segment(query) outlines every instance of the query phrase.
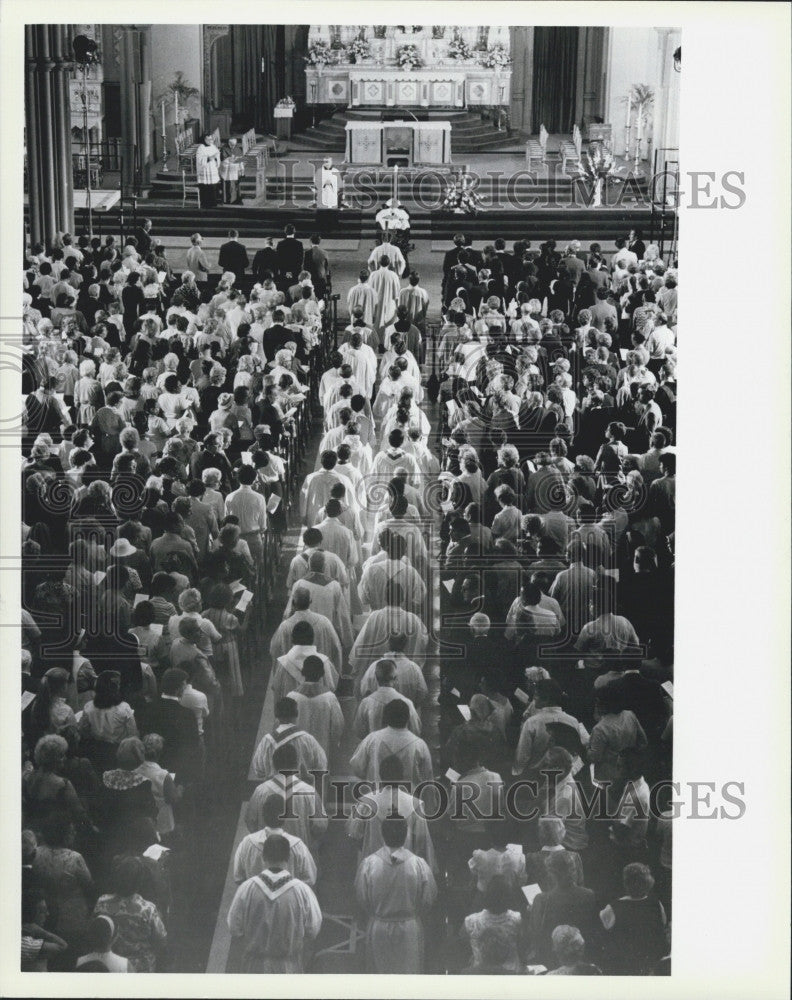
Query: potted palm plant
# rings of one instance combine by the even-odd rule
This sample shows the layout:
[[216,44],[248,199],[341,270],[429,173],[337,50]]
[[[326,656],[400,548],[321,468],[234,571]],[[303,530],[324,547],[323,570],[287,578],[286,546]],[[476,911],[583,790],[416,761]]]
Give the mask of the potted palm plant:
[[169,84],[165,91],[158,100],[164,99],[177,102],[179,123],[181,126],[196,111],[200,95],[199,89],[191,85],[187,80],[183,71],[176,71],[173,81]]

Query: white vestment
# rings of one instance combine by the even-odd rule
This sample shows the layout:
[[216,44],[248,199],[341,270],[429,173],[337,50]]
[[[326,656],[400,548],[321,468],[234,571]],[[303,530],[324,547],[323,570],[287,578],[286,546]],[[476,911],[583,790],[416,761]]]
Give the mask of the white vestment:
[[220,180],[218,169],[220,158],[220,152],[217,146],[200,143],[196,150],[196,162],[197,184],[202,185],[218,184]]
[[322,914],[313,890],[286,871],[274,872],[266,870],[239,886],[228,913],[228,925],[233,937],[243,937],[245,944],[243,971],[247,973],[298,973],[303,971],[303,953],[305,941],[313,940],[319,932],[322,922]]
[[364,796],[356,803],[347,822],[347,832],[351,838],[361,842],[361,860],[379,850],[384,844],[382,837],[382,820],[395,813],[405,819],[407,826],[406,849],[424,859],[432,870],[436,868],[435,854],[427,821],[424,816],[421,802],[402,788],[392,785],[385,785],[380,790]]
[[264,865],[262,857],[262,848],[265,841],[274,834],[282,836],[288,841],[290,848],[290,857],[287,867],[294,877],[309,885],[314,885],[317,877],[317,869],[313,857],[300,838],[288,833],[284,829],[264,827],[262,830],[247,834],[240,843],[235,854],[234,867],[234,880],[239,884],[261,872]]
[[408,730],[387,727],[370,734],[363,739],[350,760],[350,767],[353,773],[362,779],[370,781],[380,781],[379,766],[386,757],[395,756],[401,763],[405,780],[417,785],[424,781],[430,780],[432,776],[432,760],[427,744]]
[[369,971],[377,973],[406,974],[418,974],[422,972],[424,949],[422,914],[431,907],[437,896],[437,889],[431,870],[425,861],[404,848],[392,849],[384,847],[362,861],[356,878],[355,889],[359,905],[369,916],[367,935],[367,955]]

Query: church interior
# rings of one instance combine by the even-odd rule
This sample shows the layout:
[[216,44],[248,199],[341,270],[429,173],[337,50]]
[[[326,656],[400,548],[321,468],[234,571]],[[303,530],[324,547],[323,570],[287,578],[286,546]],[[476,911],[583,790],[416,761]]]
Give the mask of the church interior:
[[[23,969],[72,971],[83,963],[141,971],[485,974],[669,974],[671,839],[665,815],[640,825],[624,803],[670,773],[672,751],[677,229],[681,31],[669,27],[111,24],[29,24],[25,31],[25,282],[23,484],[23,859],[30,908],[23,927]],[[409,794],[409,818],[386,819],[370,845],[350,784],[387,778],[434,781],[449,804],[487,775],[496,800],[550,763],[566,768],[563,805],[540,784],[540,820],[426,820]],[[298,755],[281,752],[300,737],[330,774],[297,784],[323,814],[275,828],[271,801]],[[583,789],[617,809],[612,826],[569,816]],[[302,906],[278,910],[293,882]],[[70,499],[54,505],[55,482]],[[408,867],[409,885],[388,868]]]

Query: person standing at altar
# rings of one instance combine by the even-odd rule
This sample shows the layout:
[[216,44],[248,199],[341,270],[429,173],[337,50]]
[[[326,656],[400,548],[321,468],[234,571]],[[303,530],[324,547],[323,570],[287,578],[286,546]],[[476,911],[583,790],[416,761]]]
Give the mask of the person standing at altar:
[[219,175],[223,183],[223,199],[226,204],[242,204],[240,185],[240,179],[244,174],[244,161],[237,147],[237,138],[230,137],[220,151],[220,158]]
[[290,284],[294,283],[303,267],[305,253],[304,246],[295,236],[295,228],[293,224],[287,224],[284,229],[284,239],[280,240],[276,248],[276,254],[278,274],[278,289],[285,292]]
[[197,184],[199,189],[200,207],[205,208],[215,207],[217,203],[218,186],[220,182],[219,168],[220,158],[220,150],[215,146],[211,135],[207,134],[204,138],[203,143],[198,146],[196,152],[196,164]]
[[377,300],[374,312],[373,327],[378,336],[380,349],[384,351],[384,330],[395,320],[398,298],[401,288],[399,276],[390,267],[391,258],[383,253],[379,258],[379,268],[370,275],[369,284],[377,296]]
[[339,207],[339,197],[341,186],[341,176],[339,170],[333,166],[332,157],[327,156],[324,160],[319,172],[317,188],[317,210],[324,210],[337,211]]

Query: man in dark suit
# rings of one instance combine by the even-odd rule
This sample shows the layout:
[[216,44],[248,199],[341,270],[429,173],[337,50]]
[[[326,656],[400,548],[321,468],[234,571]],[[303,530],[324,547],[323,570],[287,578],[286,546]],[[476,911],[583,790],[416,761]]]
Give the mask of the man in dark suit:
[[180,700],[186,688],[188,677],[186,672],[178,668],[168,668],[162,675],[160,687],[161,694],[157,700],[142,707],[135,712],[140,734],[157,733],[164,739],[164,746],[160,763],[170,772],[175,773],[177,781],[190,783],[199,779],[202,771],[202,753],[196,717],[193,711],[181,705]]
[[241,279],[250,262],[246,248],[238,240],[239,232],[232,228],[229,232],[229,240],[220,247],[218,259],[218,265],[224,271],[234,272],[237,282]]
[[257,282],[262,282],[265,278],[268,272],[274,277],[277,274],[278,262],[276,250],[274,246],[272,237],[266,237],[265,246],[258,250],[254,257],[252,265],[252,272],[253,276]]
[[642,232],[638,229],[631,229],[628,237],[627,248],[637,255],[639,262],[644,258],[646,248],[642,237]]
[[444,293],[453,268],[457,266],[459,262],[460,254],[465,247],[466,240],[463,234],[458,233],[453,237],[454,247],[445,253],[443,261],[443,278],[442,285]]
[[495,256],[500,262],[502,275],[508,279],[510,291],[515,287],[513,283],[515,268],[515,259],[512,253],[507,251],[505,240],[499,238],[494,241]]
[[268,362],[273,362],[277,351],[284,347],[287,342],[295,339],[295,334],[284,326],[284,312],[277,307],[273,313],[273,324],[262,334],[262,349]]
[[278,278],[278,287],[284,292],[296,278],[303,267],[305,253],[303,245],[295,236],[295,227],[289,223],[284,230],[284,238],[277,244],[276,251]]
[[153,245],[153,241],[150,234],[152,227],[152,219],[144,218],[141,223],[140,227],[136,229],[134,234],[137,240],[137,249],[142,258],[145,258],[152,249]]
[[325,298],[330,286],[331,270],[328,256],[320,246],[321,238],[318,234],[311,237],[311,246],[305,255],[303,265],[304,269],[309,271],[317,299]]

